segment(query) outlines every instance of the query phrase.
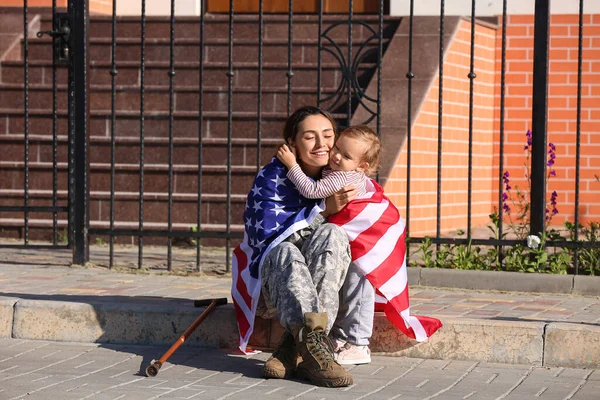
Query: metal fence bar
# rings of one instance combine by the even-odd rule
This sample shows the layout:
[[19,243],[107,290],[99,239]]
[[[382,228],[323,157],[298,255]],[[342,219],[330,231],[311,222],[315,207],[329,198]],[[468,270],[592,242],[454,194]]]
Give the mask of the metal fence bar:
[[288,70],[286,74],[287,76],[287,115],[289,116],[292,111],[292,79],[294,75],[292,64],[292,58],[293,36],[293,0],[289,0],[288,21]]
[[415,76],[413,69],[413,33],[414,11],[414,0],[410,0],[409,25],[409,37],[408,60],[408,70],[405,77],[408,79],[407,100],[407,170],[407,178],[406,183],[407,187],[406,200],[406,208],[405,212],[406,216],[406,237],[410,238],[410,209],[411,179],[412,146],[412,83]]
[[353,80],[352,73],[352,33],[353,5],[353,0],[349,0],[348,23],[348,53],[347,64],[345,73],[347,73],[346,79],[347,87],[347,110],[346,125],[348,128],[351,124],[352,112],[352,84]]
[[[139,218],[138,225],[140,232],[144,232],[144,178],[145,136],[145,66],[146,26],[146,0],[141,0],[141,38],[140,67],[140,131],[139,174]],[[138,239],[138,269],[142,269],[143,259],[143,234]]]
[[[507,39],[506,35],[507,19],[507,0],[503,0],[502,25],[501,54],[501,80],[500,117],[500,137],[499,156],[498,199],[498,239],[502,239],[503,235],[504,199],[503,200],[504,188],[503,184],[504,168],[504,154],[505,132],[505,114],[506,92],[506,45]],[[502,261],[502,248],[500,246],[496,248],[499,259],[499,265]]]
[[441,0],[440,5],[440,31],[439,54],[439,70],[438,117],[438,138],[437,149],[438,153],[437,166],[437,206],[436,237],[439,238],[441,233],[441,194],[442,184],[441,180],[442,176],[442,158],[443,114],[443,74],[444,70],[443,66],[444,56],[444,19],[445,1]]
[[[199,99],[198,108],[199,112],[198,127],[198,152],[197,199],[197,231],[200,232],[202,225],[202,176],[203,154],[203,113],[204,87],[203,83],[204,77],[204,55],[205,47],[204,45],[206,0],[201,0],[200,27],[200,46],[199,69]],[[200,238],[196,238],[196,269],[199,273],[201,270],[200,262],[201,250],[201,242]]]
[[[52,56],[52,61],[52,138],[52,188],[52,206],[57,207],[58,200],[57,195],[57,187],[58,165],[57,155],[58,151],[57,124],[57,92],[56,69],[56,57]],[[55,247],[58,243],[58,215],[55,211],[53,214],[52,242]],[[52,0],[52,30],[55,30],[56,22],[56,0]]]
[[29,245],[29,215],[27,209],[29,205],[29,74],[29,60],[28,37],[28,1],[24,0],[23,6],[24,42],[23,54],[24,64],[24,205],[25,209],[24,214],[24,244]]
[[471,239],[472,215],[472,208],[473,160],[473,122],[474,100],[474,81],[476,77],[476,73],[474,71],[475,47],[475,18],[476,0],[472,0],[471,5],[471,11],[470,62],[470,71],[468,75],[469,81],[469,125],[468,154],[468,202],[467,209],[467,239]]
[[[378,25],[378,51],[377,74],[377,112],[376,131],[378,136],[381,137],[381,105],[382,81],[382,77],[383,51],[383,23],[384,1],[380,0],[379,4]],[[377,175],[379,181],[379,171]]]
[[318,13],[319,11],[318,20],[318,45],[317,54],[318,52],[317,61],[317,93],[316,106],[319,107],[321,98],[322,88],[321,90],[322,82],[322,56],[321,52],[322,46],[322,36],[323,14],[323,0],[319,0],[319,6]]
[[530,234],[535,235],[543,234],[545,230],[546,188],[546,155],[548,75],[549,35],[550,0],[536,0],[535,5],[534,48],[533,78],[532,129],[533,133],[532,142],[531,177],[531,203]]
[[173,123],[174,117],[173,113],[174,109],[174,95],[173,80],[175,75],[174,64],[174,49],[175,13],[175,0],[171,0],[170,17],[170,44],[169,69],[168,73],[169,79],[169,137],[168,158],[169,162],[168,169],[168,232],[167,243],[168,247],[167,252],[167,268],[170,272],[172,268],[172,224],[173,186]]
[[[583,12],[584,4],[583,0],[579,0],[578,40],[578,66],[577,89],[576,144],[576,166],[575,189],[575,209],[574,222],[575,226],[574,235],[574,241],[579,242],[579,210],[580,190],[579,186],[580,176],[581,133],[581,114],[582,80],[582,52],[583,30]],[[575,274],[579,275],[579,269],[578,250],[576,246],[574,253],[574,259],[573,259]]]
[[89,87],[88,71],[89,63],[89,12],[87,0],[73,0],[69,2],[72,19],[72,48],[70,52],[73,58],[70,64],[69,80],[73,82],[73,92],[69,91],[70,100],[69,104],[71,116],[70,125],[70,134],[74,141],[74,161],[71,174],[74,181],[74,197],[71,203],[76,205],[74,209],[73,228],[74,240],[73,263],[83,265],[89,260],[88,230],[89,226],[89,162],[88,158],[89,136],[89,103],[88,99]]
[[257,172],[260,170],[262,162],[261,149],[261,136],[262,114],[262,79],[263,57],[263,44],[264,4],[264,0],[259,0],[259,20],[258,43],[258,73],[257,114],[257,149],[256,160]]
[[234,74],[233,67],[233,37],[234,27],[233,23],[234,15],[234,0],[230,0],[229,17],[229,26],[228,57],[228,70],[227,74],[228,80],[228,113],[227,136],[227,159],[226,208],[226,232],[227,236],[226,243],[226,270],[228,273],[231,269],[230,251],[231,253],[231,241],[229,238],[231,231],[231,217],[230,213],[231,207],[231,173],[232,175],[231,164],[232,134],[232,82]]
[[[116,63],[116,14],[117,0],[113,0],[112,19],[112,30],[111,35],[112,39],[111,48],[111,69],[110,73],[111,77],[111,138],[110,165],[110,221],[110,230],[114,232],[114,223],[115,215],[114,211],[115,195],[115,163],[116,137],[115,133],[116,117],[115,79],[117,74]],[[110,235],[109,242],[109,268],[113,268],[114,252],[114,235]]]

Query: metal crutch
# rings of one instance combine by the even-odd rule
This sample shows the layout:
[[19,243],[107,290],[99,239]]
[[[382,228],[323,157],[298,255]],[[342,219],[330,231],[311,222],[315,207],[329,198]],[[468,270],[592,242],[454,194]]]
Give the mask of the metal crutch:
[[194,307],[203,307],[207,306],[205,310],[202,313],[168,350],[162,356],[159,360],[152,360],[150,365],[145,369],[146,376],[153,377],[157,375],[161,367],[167,360],[185,341],[195,330],[215,307],[227,304],[227,298],[221,298],[215,299],[194,300]]

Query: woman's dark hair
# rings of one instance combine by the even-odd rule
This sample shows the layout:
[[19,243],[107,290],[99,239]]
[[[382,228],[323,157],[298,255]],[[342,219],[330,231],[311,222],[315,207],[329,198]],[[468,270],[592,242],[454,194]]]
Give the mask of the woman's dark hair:
[[311,106],[305,106],[298,109],[287,118],[283,131],[283,138],[285,143],[289,143],[289,140],[294,141],[297,134],[300,123],[309,116],[314,115],[321,115],[328,119],[331,122],[336,138],[338,134],[337,124],[331,115],[327,112],[317,107]]

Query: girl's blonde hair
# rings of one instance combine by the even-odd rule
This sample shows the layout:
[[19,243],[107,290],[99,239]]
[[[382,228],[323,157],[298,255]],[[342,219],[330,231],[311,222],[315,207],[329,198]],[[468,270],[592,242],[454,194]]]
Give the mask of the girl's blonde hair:
[[369,164],[369,167],[365,171],[365,175],[376,175],[379,166],[379,162],[381,147],[380,141],[376,133],[369,127],[365,125],[358,125],[344,129],[340,134],[340,136],[345,135],[361,141],[367,144],[367,149],[361,161]]

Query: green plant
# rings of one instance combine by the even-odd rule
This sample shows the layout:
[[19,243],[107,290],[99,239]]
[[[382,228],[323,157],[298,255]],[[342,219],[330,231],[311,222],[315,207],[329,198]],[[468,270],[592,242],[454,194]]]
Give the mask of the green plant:
[[454,245],[445,244],[441,246],[435,255],[435,263],[436,267],[441,268],[452,268],[452,262]]
[[99,246],[101,246],[105,244],[105,242],[103,238],[101,237],[97,237],[95,240],[95,244]]
[[[577,252],[577,259],[581,268],[591,275],[595,275],[600,274],[600,248],[586,247],[578,249],[576,253],[573,249],[569,249],[569,253],[573,258]],[[577,238],[584,238],[584,241],[591,243],[596,243],[600,242],[600,222],[589,222],[587,227],[580,224],[579,223],[577,228],[580,233]],[[575,224],[567,221],[564,225],[569,233],[569,241],[575,241]]]
[[482,269],[482,259],[480,255],[481,249],[480,247],[472,248],[470,240],[467,245],[456,246],[452,261],[453,266],[457,269],[465,269],[469,270],[476,269]]
[[432,268],[436,267],[435,260],[433,256],[433,246],[432,242],[430,238],[426,236],[421,244],[420,243],[419,249],[421,252],[423,265],[427,268]]

